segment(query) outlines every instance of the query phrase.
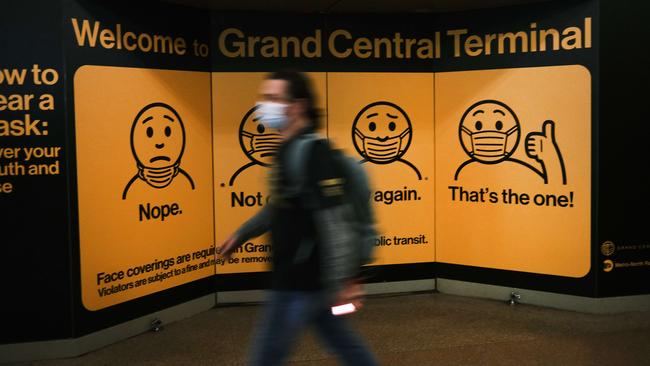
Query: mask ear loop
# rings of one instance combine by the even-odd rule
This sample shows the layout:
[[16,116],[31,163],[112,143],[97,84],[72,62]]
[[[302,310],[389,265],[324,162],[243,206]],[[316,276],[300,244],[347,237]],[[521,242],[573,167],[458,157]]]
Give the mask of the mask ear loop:
[[359,129],[355,127],[354,131],[355,135],[361,139],[361,146],[363,150],[363,154],[367,156],[367,150],[365,145],[366,141],[366,136],[363,135]]
[[514,126],[504,133],[508,136],[515,132],[515,131],[519,129],[519,127],[520,126],[516,125]]
[[470,158],[474,158],[474,143],[472,138],[473,132],[471,131],[466,127],[462,125],[461,126],[461,132],[463,132],[467,134],[469,136],[471,144],[471,150],[469,154]]
[[178,174],[180,170],[180,157],[174,165],[174,170],[172,179],[176,177]]
[[241,134],[241,136],[252,139],[251,140],[251,148],[250,150],[246,150],[243,152],[247,155],[250,155],[255,151],[254,146],[254,141],[255,134],[253,134],[247,131],[242,131]]
[[502,156],[508,156],[508,154],[507,149],[506,151],[509,136],[515,132],[519,129],[519,126],[518,125],[514,125],[514,126],[504,133],[506,135],[505,140],[504,148]]
[[410,127],[406,129],[399,135],[399,140],[398,153],[402,153],[403,140],[407,135],[411,133],[411,129]]
[[356,135],[364,141],[366,137],[364,136],[358,128],[355,128],[355,135]]
[[461,126],[461,130],[466,133],[471,137],[473,133],[474,132],[470,131],[467,127],[463,126]]

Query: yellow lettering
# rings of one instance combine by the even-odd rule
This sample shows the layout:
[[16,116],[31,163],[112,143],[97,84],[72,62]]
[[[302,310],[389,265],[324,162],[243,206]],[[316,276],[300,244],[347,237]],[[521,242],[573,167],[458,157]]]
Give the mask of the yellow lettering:
[[528,38],[526,33],[522,31],[519,32],[515,33],[510,32],[506,33],[500,33],[498,36],[498,53],[501,54],[505,53],[505,41],[508,40],[510,48],[509,53],[517,53],[517,40],[520,40],[521,48],[521,52],[528,52]]
[[154,35],[153,38],[153,48],[154,52],[168,53],[172,53],[173,51],[172,42],[172,38],[168,36]]
[[[233,28],[228,28],[221,32],[218,39],[218,44],[220,52],[225,56],[230,58],[241,57],[245,57],[245,45],[243,41],[244,35],[239,29]],[[230,43],[235,48],[231,50],[227,46],[227,41],[229,36],[234,35],[236,40]]]
[[[322,55],[321,38],[322,40],[321,29],[316,29],[314,37],[306,37],[302,44],[302,52],[306,58],[311,58],[318,57],[319,59]],[[313,50],[309,50],[310,46],[311,45],[313,46]]]
[[282,37],[281,45],[282,51],[282,57],[288,57],[288,51],[289,45],[293,45],[293,57],[300,57],[300,40],[296,37]]
[[[387,38],[375,38],[374,41],[374,57],[377,58],[381,58],[382,56],[381,48],[383,44],[385,48],[385,52],[383,55],[388,59],[392,58],[392,46],[391,41]],[[398,57],[397,54],[396,57]]]
[[112,31],[108,29],[105,29],[100,32],[100,44],[105,48],[110,49],[114,47],[115,45],[115,36]]
[[[271,36],[267,36],[261,39],[262,46],[260,50],[261,57],[279,57],[280,54],[279,49],[279,42],[277,38]],[[251,51],[251,45],[255,44],[258,37],[252,37],[248,39],[254,39],[255,41],[250,42],[249,47],[249,54]],[[283,57],[286,57],[286,53],[283,49]]]
[[430,59],[434,57],[434,49],[432,41],[428,39],[420,39],[417,43],[418,48],[416,52],[416,56],[420,59]]
[[[139,49],[144,52],[149,52],[152,48],[152,42],[151,37],[147,34],[146,33],[138,36],[137,42],[138,46]],[[142,41],[146,41],[146,47],[144,42]]]
[[449,36],[453,36],[454,40],[454,57],[460,57],[460,36],[468,33],[468,29],[460,29],[456,30],[451,30],[447,31],[447,35]]
[[261,37],[248,37],[248,57],[255,57],[255,45],[259,42],[260,38]]
[[354,51],[356,56],[360,58],[369,58],[372,54],[372,44],[368,38],[361,37],[354,42]]
[[585,39],[584,44],[585,48],[591,48],[592,42],[592,30],[591,32],[592,21],[591,17],[586,17],[584,21],[584,35]]
[[179,37],[175,39],[173,44],[174,46],[174,52],[179,55],[184,55],[186,52],[186,43],[184,39]]
[[555,29],[550,28],[552,29],[541,30],[539,35],[540,41],[540,48],[539,46],[540,51],[545,51],[547,50],[546,41],[548,36],[551,35],[552,37],[552,49],[554,50],[558,50],[559,48],[559,32]]
[[483,42],[480,36],[472,35],[465,40],[465,53],[470,56],[476,56],[480,55],[483,51]]
[[579,27],[570,27],[563,30],[562,35],[563,37],[561,43],[561,47],[566,50],[577,49],[582,48],[582,33]]
[[[137,46],[135,41],[136,37],[134,33],[129,31],[124,34],[124,48],[130,51],[136,50]],[[129,43],[129,38],[131,38],[134,42],[130,44]]]
[[496,34],[489,34],[485,36],[484,50],[484,54],[487,55],[491,55],[492,49],[492,41],[493,41],[497,38]]
[[95,47],[100,22],[95,21],[91,32],[90,27],[88,20],[83,19],[81,29],[80,31],[76,18],[71,18],[72,23],[76,39],[79,46],[85,46],[86,40],[88,40],[89,47]]
[[345,39],[350,40],[352,39],[352,35],[346,30],[341,29],[337,29],[331,34],[328,40],[328,47],[332,55],[338,58],[344,58],[349,57],[352,51],[349,47],[342,52],[338,51],[336,47],[336,38],[342,35]]

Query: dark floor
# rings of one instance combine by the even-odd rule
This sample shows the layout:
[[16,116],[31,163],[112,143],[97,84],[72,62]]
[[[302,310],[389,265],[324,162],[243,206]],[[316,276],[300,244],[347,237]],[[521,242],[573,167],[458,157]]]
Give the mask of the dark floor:
[[[650,311],[609,315],[595,315],[556,310],[526,305],[509,306],[504,302],[428,293],[369,298],[363,310],[352,316],[353,321],[374,351],[382,365],[593,365],[601,366],[622,365],[650,365]],[[244,365],[248,344],[259,306],[229,306],[216,308],[176,323],[166,325],[162,331],[143,334],[76,358],[25,363],[19,365]],[[337,365],[336,361],[308,332],[296,347],[289,365]]]

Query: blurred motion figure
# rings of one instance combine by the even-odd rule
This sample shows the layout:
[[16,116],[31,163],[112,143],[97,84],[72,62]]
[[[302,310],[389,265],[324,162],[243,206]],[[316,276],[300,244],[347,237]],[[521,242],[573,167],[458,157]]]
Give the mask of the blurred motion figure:
[[301,331],[308,326],[314,326],[317,333],[331,351],[335,352],[344,365],[377,365],[374,357],[357,333],[351,329],[346,318],[333,315],[331,308],[336,305],[351,304],[350,308],[360,308],[363,292],[357,279],[359,267],[354,257],[350,242],[353,238],[346,222],[346,212],[350,207],[344,199],[344,175],[335,158],[336,152],[325,138],[318,136],[319,118],[314,96],[309,80],[304,74],[294,71],[281,71],[269,75],[260,86],[260,101],[257,109],[258,117],[267,127],[280,131],[282,142],[271,170],[269,182],[271,195],[269,203],[245,223],[220,246],[220,255],[227,258],[241,245],[249,239],[270,231],[273,250],[271,291],[263,312],[262,321],[256,332],[251,351],[251,365],[280,365],[285,361]]

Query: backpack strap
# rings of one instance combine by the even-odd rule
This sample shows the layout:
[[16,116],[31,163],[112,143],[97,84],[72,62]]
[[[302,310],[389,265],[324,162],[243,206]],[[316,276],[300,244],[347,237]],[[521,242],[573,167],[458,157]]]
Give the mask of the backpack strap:
[[[302,203],[307,207],[313,206],[312,197],[311,193],[307,191],[306,184],[308,168],[307,163],[316,142],[325,139],[314,133],[309,133],[299,136],[292,144],[288,153],[288,158],[285,164],[286,173],[291,185],[287,190],[289,194],[296,197],[302,196]],[[315,244],[314,240],[303,239],[294,257],[294,263],[302,263],[306,262],[314,250]]]
[[288,158],[285,164],[285,169],[290,185],[286,191],[289,195],[295,197],[304,196],[303,199],[308,200],[303,202],[308,208],[314,204],[308,201],[309,191],[305,196],[307,178],[310,167],[306,165],[311,155],[314,144],[325,139],[314,133],[309,133],[300,136],[293,142],[287,154]]

